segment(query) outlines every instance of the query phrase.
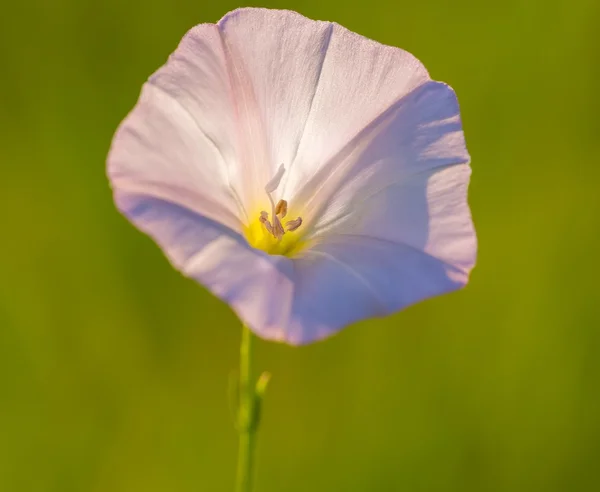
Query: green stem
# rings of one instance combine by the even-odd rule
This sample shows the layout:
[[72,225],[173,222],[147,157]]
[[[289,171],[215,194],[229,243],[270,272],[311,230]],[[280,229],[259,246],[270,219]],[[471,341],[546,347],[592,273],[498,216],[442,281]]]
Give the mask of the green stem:
[[238,425],[239,439],[238,465],[237,469],[236,492],[251,492],[252,488],[255,440],[257,424],[256,406],[257,400],[254,386],[252,382],[252,349],[253,335],[249,328],[244,325],[242,331],[240,354],[239,395]]

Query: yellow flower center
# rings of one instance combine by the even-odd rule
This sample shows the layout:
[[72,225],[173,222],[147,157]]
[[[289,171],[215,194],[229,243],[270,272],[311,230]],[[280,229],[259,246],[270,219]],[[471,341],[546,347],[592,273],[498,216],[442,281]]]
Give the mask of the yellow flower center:
[[275,204],[271,195],[277,188],[285,171],[282,164],[276,174],[264,188],[270,204],[270,213],[263,209],[254,215],[254,219],[246,227],[245,233],[249,244],[253,247],[274,255],[295,256],[307,243],[302,238],[301,228],[302,224],[302,218],[293,214],[288,208],[288,201],[281,199]]
[[273,255],[293,256],[305,247],[306,243],[302,238],[301,232],[295,231],[287,231],[279,240],[265,229],[265,225],[260,221],[259,216],[247,226],[245,231],[248,242],[254,248],[259,249]]

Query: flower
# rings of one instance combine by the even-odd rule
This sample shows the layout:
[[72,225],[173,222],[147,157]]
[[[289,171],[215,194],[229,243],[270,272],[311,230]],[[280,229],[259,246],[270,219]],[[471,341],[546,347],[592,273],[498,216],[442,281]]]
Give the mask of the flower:
[[144,85],[138,103],[117,130],[108,158],[108,172],[117,206],[130,221],[153,238],[180,272],[200,283],[230,305],[239,317],[260,337],[297,345],[327,337],[349,324],[362,319],[387,315],[414,303],[465,286],[476,258],[476,239],[467,200],[470,169],[455,92],[447,85],[431,80],[424,66],[408,52],[372,41],[333,23],[310,20],[292,11],[245,8],[230,12],[216,24],[201,24],[191,29],[165,64]]

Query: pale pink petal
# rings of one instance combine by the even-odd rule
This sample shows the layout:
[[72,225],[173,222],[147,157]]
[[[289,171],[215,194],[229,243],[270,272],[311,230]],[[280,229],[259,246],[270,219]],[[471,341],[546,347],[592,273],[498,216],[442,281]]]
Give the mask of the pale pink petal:
[[215,221],[210,220],[185,208],[165,200],[149,197],[143,194],[122,193],[117,191],[114,196],[117,205],[139,229],[151,236],[163,250],[175,268],[204,285],[214,294],[229,304],[241,319],[263,338],[280,341],[286,340],[286,329],[292,304],[295,274],[291,260],[280,256],[271,256],[249,247],[244,238]]
[[[249,148],[264,142],[254,137],[257,126],[263,129],[267,151],[266,162],[270,168],[257,165],[255,188],[262,190],[281,164],[288,168],[295,158],[312,108],[334,27],[331,23],[310,20],[293,11],[246,8],[230,12],[218,23],[230,65],[230,70],[238,96],[257,105],[240,118],[242,131],[249,136]],[[258,108],[258,115],[253,114],[254,108]],[[241,103],[238,109],[244,111]]]
[[467,200],[467,192],[470,175],[469,155],[466,149],[457,100],[453,91],[444,84],[430,81],[412,92],[379,118],[348,145],[346,149],[319,170],[312,187],[305,189],[307,207],[306,222],[313,220],[312,235],[359,234],[406,244],[469,271],[475,263],[475,235]]
[[310,182],[314,175],[359,133],[410,92],[430,79],[427,70],[413,55],[399,48],[383,45],[348,30],[334,22],[331,32],[310,111],[295,159],[290,166],[283,193],[293,200],[299,190]]
[[114,190],[144,193],[177,203],[222,223],[235,230],[241,230],[244,208],[239,197],[240,185],[236,180],[237,152],[235,120],[230,99],[227,74],[218,32],[215,26],[201,25],[188,33],[168,63],[154,74],[144,86],[138,103],[120,126],[113,140],[108,158],[108,174]]
[[142,193],[179,203],[237,230],[242,230],[235,204],[229,190],[216,171],[211,174],[211,168],[205,162],[219,163],[220,159],[211,146],[203,145],[193,124],[162,93],[151,86],[146,86],[136,108],[122,124],[114,138],[108,160],[108,174],[114,190]]
[[287,334],[291,343],[303,343],[328,336],[349,323],[370,317],[390,314],[418,301],[460,288],[466,284],[476,259],[476,238],[467,200],[467,192],[471,171],[454,92],[444,84],[429,82],[412,92],[375,121],[317,173],[306,198],[308,219],[313,221],[310,239],[315,243],[302,257],[295,260],[296,278],[296,293]]
[[296,274],[296,289],[289,323],[286,329],[286,340],[292,344],[303,344],[328,337],[349,324],[368,318],[388,315],[424,299],[457,289],[463,286],[466,280],[464,271],[403,244],[361,236],[339,236],[326,239],[294,262]]

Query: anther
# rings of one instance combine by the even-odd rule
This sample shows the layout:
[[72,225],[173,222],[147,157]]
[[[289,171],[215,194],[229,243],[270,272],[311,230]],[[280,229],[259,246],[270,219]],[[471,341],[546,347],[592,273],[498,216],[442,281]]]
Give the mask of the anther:
[[281,218],[282,220],[287,214],[287,201],[282,199],[280,199],[277,204],[275,208],[275,214]]
[[273,228],[271,224],[268,219],[268,215],[267,213],[263,211],[260,216],[259,220],[267,230],[269,233],[273,234]]
[[290,232],[295,230],[299,228],[302,223],[302,219],[303,218],[299,217],[294,220],[288,221],[286,224],[286,230]]

